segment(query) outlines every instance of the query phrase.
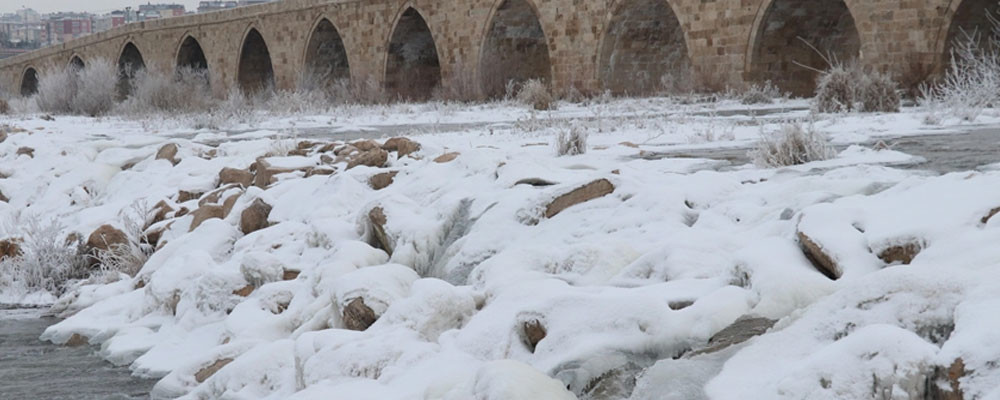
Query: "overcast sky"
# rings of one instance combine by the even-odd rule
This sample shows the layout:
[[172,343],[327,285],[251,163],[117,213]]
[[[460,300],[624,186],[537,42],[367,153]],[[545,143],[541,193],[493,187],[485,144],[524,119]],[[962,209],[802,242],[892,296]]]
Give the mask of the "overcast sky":
[[84,11],[96,13],[104,13],[124,8],[129,6],[136,7],[140,4],[146,4],[147,2],[158,3],[167,3],[180,4],[184,5],[187,11],[195,11],[200,0],[173,0],[149,1],[127,0],[0,0],[0,13],[4,13],[13,12],[24,7],[31,8],[41,13],[47,13],[59,11]]

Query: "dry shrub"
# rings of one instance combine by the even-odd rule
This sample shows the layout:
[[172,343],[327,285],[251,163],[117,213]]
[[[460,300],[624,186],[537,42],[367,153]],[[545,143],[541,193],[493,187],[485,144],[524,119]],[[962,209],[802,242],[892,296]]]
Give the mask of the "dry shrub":
[[39,89],[36,99],[39,108],[43,111],[51,113],[74,114],[93,116],[103,115],[111,111],[115,104],[116,88],[119,74],[116,66],[106,59],[93,59],[81,70],[69,65],[61,70],[41,76],[39,83]]
[[780,130],[768,133],[762,133],[760,140],[751,152],[750,156],[755,165],[762,167],[778,167],[802,164],[808,162],[825,160],[834,156],[835,152],[828,139],[824,134],[816,131],[811,127],[805,128],[798,124],[787,124],[782,126]]
[[978,32],[966,33],[953,44],[950,66],[937,84],[921,86],[918,101],[927,111],[925,123],[936,124],[941,122],[945,116],[953,115],[965,121],[974,121],[986,108],[1000,104],[1000,30],[1000,23],[991,13],[990,18],[994,33],[984,41]]
[[577,124],[573,124],[568,131],[560,131],[556,139],[555,145],[557,156],[567,156],[578,155],[586,153],[587,147],[587,141],[588,135],[587,131]]
[[524,82],[517,96],[517,100],[523,104],[530,105],[536,110],[544,111],[545,110],[554,110],[556,107],[555,100],[547,85],[543,81],[536,79],[531,79]]
[[864,112],[899,112],[901,100],[897,85],[891,77],[887,74],[875,71],[866,71],[858,62],[849,64],[837,64],[821,74],[818,80],[816,95],[813,102],[816,111],[828,113],[857,111]]
[[178,69],[173,75],[147,69],[136,71],[132,86],[132,92],[121,106],[123,113],[138,115],[142,115],[153,112],[184,113],[203,111],[211,107],[214,102],[211,93],[207,71],[186,67]]
[[765,104],[769,104],[773,103],[774,99],[782,97],[783,95],[780,89],[775,86],[769,79],[763,84],[754,83],[739,96],[740,102],[745,105]]

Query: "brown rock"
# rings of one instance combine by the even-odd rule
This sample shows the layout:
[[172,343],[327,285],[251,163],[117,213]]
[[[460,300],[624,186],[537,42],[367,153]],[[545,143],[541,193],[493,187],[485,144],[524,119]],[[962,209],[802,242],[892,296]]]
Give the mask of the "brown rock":
[[965,398],[964,394],[960,386],[960,379],[968,374],[962,358],[956,358],[951,365],[946,368],[941,366],[935,367],[933,375],[928,380],[926,399],[941,400],[961,400]]
[[606,179],[599,179],[571,191],[558,197],[554,200],[546,207],[545,218],[551,218],[566,209],[574,205],[578,204],[604,196],[613,192],[615,189],[614,185]]
[[160,160],[160,159],[169,161],[174,165],[178,164],[179,162],[176,157],[178,152],[178,146],[172,143],[168,143],[160,147],[154,159]]
[[687,357],[691,357],[703,354],[713,353],[724,349],[730,346],[742,343],[754,337],[762,335],[772,328],[777,321],[767,318],[744,315],[728,326],[711,337],[706,347],[688,354]]
[[333,151],[334,155],[339,156],[345,156],[349,155],[353,153],[359,152],[361,151],[351,144],[346,144],[337,148]]
[[538,319],[531,319],[533,320],[525,321],[522,325],[522,338],[524,342],[533,354],[538,343],[547,336],[547,330]]
[[359,153],[350,157],[348,162],[347,169],[350,169],[357,166],[362,165],[379,168],[384,166],[388,159],[388,152],[380,148],[373,148],[373,149]]
[[89,339],[85,336],[81,335],[75,332],[67,341],[64,345],[71,347],[76,347],[90,344],[89,343]]
[[33,158],[34,153],[34,149],[29,147],[21,147],[16,151],[16,155],[20,156],[21,155],[26,155],[32,158]]
[[335,159],[327,154],[324,154],[320,156],[320,161],[325,164],[331,164],[335,162]]
[[255,173],[253,185],[263,189],[265,189],[270,185],[276,181],[275,175],[283,173],[292,172],[293,170],[272,167],[266,160],[259,159],[251,168]]
[[308,156],[309,152],[308,149],[296,149],[288,151],[287,155],[290,156]]
[[162,200],[152,207],[155,212],[153,218],[150,224],[151,225],[164,221],[169,213],[175,211],[166,201],[162,201]]
[[636,144],[632,142],[628,141],[624,141],[619,143],[619,145],[620,145],[632,148],[636,148],[640,147]]
[[0,115],[4,114],[8,114],[10,112],[10,108],[9,104],[6,100],[0,99]]
[[301,272],[301,271],[297,270],[293,270],[285,269],[283,272],[282,280],[293,280],[297,279],[297,278]]
[[8,135],[6,131],[4,131],[0,130],[0,143],[2,143],[7,139]]
[[1,191],[0,193],[0,202],[9,202],[9,198],[7,198]]
[[200,370],[195,374],[195,378],[198,383],[202,383],[205,381],[225,366],[234,360],[231,358],[224,358],[214,362],[210,365],[205,367]]
[[305,177],[309,177],[314,176],[321,175],[325,176],[332,175],[336,172],[336,168],[309,168],[306,172]]
[[361,140],[353,142],[350,145],[362,152],[367,152],[372,150],[381,148],[378,143],[370,139],[365,140]]
[[307,150],[318,145],[319,144],[318,142],[308,141],[299,141],[296,148],[298,150]]
[[247,285],[237,290],[233,291],[233,294],[239,296],[244,297],[248,297],[255,289],[256,288],[252,285]]
[[420,144],[404,137],[395,137],[386,141],[382,148],[387,151],[396,151],[399,158],[400,158],[420,150],[421,146]]
[[833,280],[839,279],[842,274],[842,270],[830,255],[826,253],[820,245],[802,232],[797,232],[798,239],[803,252],[807,258],[815,268],[829,278]]
[[372,309],[365,304],[363,298],[354,298],[348,305],[344,307],[342,319],[347,329],[358,331],[364,331],[374,323],[378,318]]
[[387,223],[387,219],[382,208],[383,207],[374,207],[368,214],[373,236],[370,244],[374,247],[385,250],[390,256],[393,251],[393,244],[390,240],[385,230],[385,224]]
[[450,152],[441,155],[432,160],[436,163],[445,163],[450,162],[456,159],[456,158],[461,154],[457,152]]
[[135,284],[134,286],[134,290],[136,290],[144,288],[146,285],[145,281],[142,279],[138,279]]
[[117,229],[110,225],[102,225],[89,236],[86,245],[91,251],[107,251],[116,246],[128,244],[129,240],[125,233],[118,229]]
[[385,172],[374,175],[369,179],[369,185],[375,190],[380,190],[390,185],[394,182],[394,178],[398,173],[398,171],[392,171],[388,172]]
[[193,220],[189,228],[189,232],[193,231],[205,221],[213,218],[224,219],[225,215],[223,207],[219,205],[207,204],[192,212]]
[[245,188],[250,187],[254,179],[254,175],[249,171],[241,169],[229,168],[228,167],[222,169],[219,174],[219,185],[237,184]]
[[174,217],[177,218],[181,217],[188,214],[191,211],[186,207],[181,207],[178,211],[174,213]]
[[341,144],[337,142],[331,142],[333,143],[328,143],[324,145],[318,149],[318,152],[324,153],[329,152],[334,152]]
[[990,210],[985,216],[981,218],[980,223],[985,224],[994,216],[999,213],[1000,213],[1000,207],[998,207]]
[[907,265],[919,254],[923,247],[920,243],[914,242],[911,242],[900,245],[891,246],[881,251],[877,256],[887,264],[892,264],[898,262]]
[[268,223],[267,219],[271,211],[272,207],[260,199],[256,199],[253,203],[242,212],[240,223],[240,229],[245,235],[267,227]]
[[230,196],[224,201],[222,205],[224,218],[228,216],[232,210],[239,198],[241,197],[242,193],[238,193]]
[[178,191],[177,202],[182,203],[192,200],[198,199],[205,194],[202,192],[197,192],[182,190]]
[[19,257],[22,253],[20,243],[23,242],[19,239],[13,238],[7,238],[9,239],[0,240],[0,261],[9,258],[15,258]]
[[160,241],[164,232],[172,225],[172,222],[163,226],[146,230],[143,234],[143,239],[144,243],[151,245],[156,248]]

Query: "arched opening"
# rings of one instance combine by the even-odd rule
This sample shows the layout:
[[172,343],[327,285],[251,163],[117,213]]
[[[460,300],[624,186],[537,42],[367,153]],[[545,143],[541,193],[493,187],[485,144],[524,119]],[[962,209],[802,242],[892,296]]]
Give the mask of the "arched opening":
[[835,62],[849,62],[860,54],[861,41],[853,16],[843,0],[817,2],[810,0],[773,0],[760,21],[752,48],[750,71],[750,79],[759,82],[769,81],[782,90],[798,96],[810,96],[814,93],[819,70],[827,70],[829,66],[825,58]]
[[85,68],[85,64],[83,60],[78,56],[73,56],[70,61],[69,66],[71,70],[75,71],[79,71]]
[[950,64],[954,50],[960,49],[964,46],[971,46],[970,50],[974,51],[981,50],[1000,50],[996,47],[1000,42],[1000,27],[994,27],[992,20],[1000,18],[1000,4],[995,0],[965,0],[960,3],[953,16],[949,26],[943,53],[945,65]]
[[20,88],[20,94],[26,97],[34,95],[38,92],[38,78],[37,71],[33,68],[27,68],[24,72],[22,78]]
[[307,45],[305,59],[305,69],[302,84],[307,87],[324,89],[332,86],[340,81],[349,80],[350,74],[347,53],[341,37],[332,23],[326,19],[322,19],[314,29]]
[[402,15],[394,28],[388,48],[388,54],[385,78],[385,85],[388,92],[402,99],[411,100],[425,100],[431,97],[433,89],[441,83],[441,73],[437,50],[430,30],[423,17],[414,8],[408,8]]
[[533,7],[525,0],[504,0],[495,13],[487,31],[480,61],[480,77],[483,93],[489,97],[499,97],[505,94],[507,85],[511,82],[520,83],[531,79],[550,80],[551,66],[547,42],[541,25]]
[[689,79],[690,61],[682,27],[671,6],[664,0],[625,0],[615,11],[609,22],[601,47],[599,77],[604,88],[616,94],[644,95],[663,89],[673,89],[666,86],[675,82]]
[[240,53],[240,57],[238,69],[238,79],[239,87],[246,93],[252,94],[268,88],[273,88],[274,82],[274,75],[269,52],[266,44],[260,33],[255,29],[251,29],[246,36]]
[[198,41],[189,35],[184,40],[178,52],[177,59],[177,68],[187,68],[195,70],[208,70],[208,63],[205,55]]
[[122,99],[132,93],[134,80],[138,71],[145,69],[145,64],[142,56],[138,49],[133,43],[129,42],[124,46],[117,63],[119,74],[119,78],[117,87],[119,98]]

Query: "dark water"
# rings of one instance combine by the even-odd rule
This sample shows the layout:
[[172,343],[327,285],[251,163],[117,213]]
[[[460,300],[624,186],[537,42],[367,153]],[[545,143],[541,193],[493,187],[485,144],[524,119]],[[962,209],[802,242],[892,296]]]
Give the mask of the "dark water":
[[32,309],[0,309],[0,400],[105,400],[146,399],[155,381],[133,378],[127,368],[114,367],[97,356],[95,347],[85,346],[71,348],[40,341],[39,337],[46,327],[57,322],[57,318],[41,318],[42,310]]

